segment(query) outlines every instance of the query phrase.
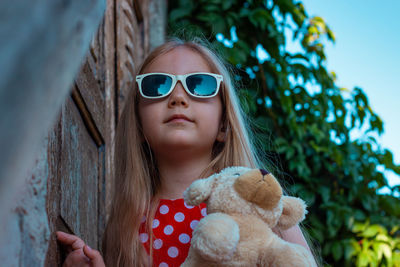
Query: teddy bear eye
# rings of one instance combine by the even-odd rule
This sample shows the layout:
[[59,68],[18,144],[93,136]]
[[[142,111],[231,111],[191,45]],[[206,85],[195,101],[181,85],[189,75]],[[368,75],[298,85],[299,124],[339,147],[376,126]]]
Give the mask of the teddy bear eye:
[[240,173],[235,173],[232,175],[236,176],[240,176]]

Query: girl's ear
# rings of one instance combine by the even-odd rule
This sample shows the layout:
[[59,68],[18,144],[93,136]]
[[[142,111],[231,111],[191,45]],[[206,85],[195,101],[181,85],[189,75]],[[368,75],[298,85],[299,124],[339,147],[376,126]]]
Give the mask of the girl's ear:
[[221,121],[220,129],[219,130],[216,140],[219,142],[224,142],[226,141],[227,131],[227,127],[226,123]]
[[217,141],[223,143],[221,142],[225,142],[226,136],[226,132],[224,132],[220,130],[218,134],[216,139]]

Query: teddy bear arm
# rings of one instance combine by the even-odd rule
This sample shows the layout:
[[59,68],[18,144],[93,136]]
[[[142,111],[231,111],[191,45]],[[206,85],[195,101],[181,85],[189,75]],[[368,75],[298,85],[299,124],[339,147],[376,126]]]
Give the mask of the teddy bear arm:
[[196,206],[206,201],[209,197],[212,191],[214,181],[214,177],[212,175],[211,177],[194,181],[184,192],[184,199],[185,203],[189,205]]
[[303,220],[304,220],[306,213],[307,213],[306,208],[304,201],[299,198],[294,197],[284,196],[283,198],[282,196],[283,209],[281,217],[280,217],[277,225],[280,229],[285,230],[286,230],[296,225]]

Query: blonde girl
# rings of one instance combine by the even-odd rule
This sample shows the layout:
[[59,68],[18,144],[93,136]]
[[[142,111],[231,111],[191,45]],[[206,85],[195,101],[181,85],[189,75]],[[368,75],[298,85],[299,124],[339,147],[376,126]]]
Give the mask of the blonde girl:
[[[136,84],[129,95],[117,126],[116,141],[116,173],[111,211],[103,240],[104,259],[107,266],[178,266],[187,254],[187,247],[180,248],[178,244],[168,244],[176,241],[160,239],[155,233],[156,229],[161,227],[159,219],[164,215],[182,213],[181,218],[197,215],[199,220],[204,214],[204,207],[187,207],[185,212],[174,212],[173,207],[185,209],[182,199],[183,192],[194,180],[206,177],[229,166],[261,167],[252,147],[230,74],[220,58],[199,40],[185,41],[178,39],[171,39],[151,52],[139,69]],[[58,239],[71,249],[63,266],[104,266],[103,259],[98,251],[88,248],[79,237],[57,232]],[[308,247],[300,229],[296,226],[286,231],[277,230],[283,239]],[[164,232],[165,238],[172,236],[171,231],[176,231],[172,217],[165,222]],[[180,241],[187,244],[190,239],[192,229],[186,227],[179,236]],[[175,249],[161,252],[164,247]]]

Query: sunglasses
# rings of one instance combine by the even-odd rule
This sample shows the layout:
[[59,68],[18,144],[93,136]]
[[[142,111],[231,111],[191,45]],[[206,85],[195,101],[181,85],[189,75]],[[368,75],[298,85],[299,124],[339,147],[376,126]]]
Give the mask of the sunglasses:
[[149,73],[135,76],[137,81],[140,93],[144,98],[153,99],[163,98],[169,95],[173,90],[178,81],[180,80],[186,92],[190,95],[197,98],[209,98],[214,97],[218,93],[220,85],[223,80],[223,76],[217,74],[200,72],[198,73],[191,73],[183,75],[175,75],[164,73]]

